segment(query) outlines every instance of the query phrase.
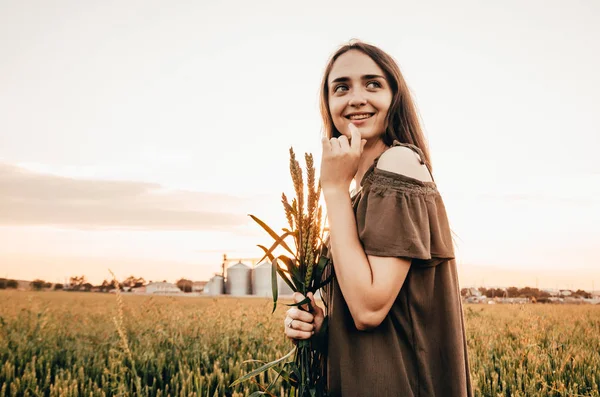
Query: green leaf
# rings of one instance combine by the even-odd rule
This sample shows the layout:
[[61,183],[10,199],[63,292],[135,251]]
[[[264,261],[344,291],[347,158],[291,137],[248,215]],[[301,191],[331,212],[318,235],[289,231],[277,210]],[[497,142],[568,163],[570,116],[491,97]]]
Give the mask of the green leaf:
[[229,387],[233,387],[258,375],[279,364],[287,359],[296,351],[296,347],[294,346],[291,351],[284,356],[276,360],[266,364],[237,379],[237,380],[230,384]]
[[277,274],[277,269],[278,265],[276,257],[272,263],[271,276],[272,291],[273,301],[273,307],[272,314],[275,312],[277,304],[278,295]]
[[333,273],[332,272],[324,281],[316,285],[314,289],[316,291],[326,285],[331,281],[333,277]]
[[[293,291],[297,291],[298,290],[292,283],[285,274],[281,268],[277,265],[275,267],[278,273],[290,287]],[[265,257],[267,257],[270,259],[272,263],[275,262],[275,259],[271,252],[268,251],[265,246],[259,245],[257,246],[266,252]],[[278,258],[286,258],[286,257],[282,255]]]
[[272,229],[261,220],[253,215],[249,214],[250,217],[256,222],[275,240],[280,244],[289,252],[294,256],[295,256],[294,252],[290,249],[288,245],[284,242],[282,238],[275,233]]
[[303,290],[304,283],[304,279],[301,275],[300,271],[298,267],[294,266],[294,262],[289,258],[282,255],[281,254],[278,258],[282,260],[286,265],[286,267],[297,287],[293,289],[298,291]]
[[316,269],[316,270],[313,277],[316,282],[318,285],[321,281],[322,276],[325,268],[329,261],[328,257],[322,256],[319,259]]
[[266,362],[262,360],[253,359],[250,359],[246,360],[242,362],[243,364],[250,363],[256,363],[265,364]]

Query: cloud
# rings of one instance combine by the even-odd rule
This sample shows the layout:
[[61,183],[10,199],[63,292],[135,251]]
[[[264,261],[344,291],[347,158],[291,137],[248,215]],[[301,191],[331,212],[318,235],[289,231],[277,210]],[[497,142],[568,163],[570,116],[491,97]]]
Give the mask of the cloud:
[[74,228],[119,228],[173,230],[227,230],[247,224],[247,217],[242,208],[248,201],[241,198],[222,194],[165,189],[160,184],[131,181],[80,179],[33,172],[13,165],[0,163],[0,225],[51,225]]

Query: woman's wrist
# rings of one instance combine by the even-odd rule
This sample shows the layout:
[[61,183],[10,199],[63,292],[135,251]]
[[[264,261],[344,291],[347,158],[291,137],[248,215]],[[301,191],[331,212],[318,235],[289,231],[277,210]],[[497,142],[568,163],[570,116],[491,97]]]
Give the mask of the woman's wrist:
[[322,190],[325,200],[327,200],[330,198],[335,199],[342,198],[346,196],[350,196],[349,189],[349,188],[343,189],[345,188],[339,187],[323,187]]

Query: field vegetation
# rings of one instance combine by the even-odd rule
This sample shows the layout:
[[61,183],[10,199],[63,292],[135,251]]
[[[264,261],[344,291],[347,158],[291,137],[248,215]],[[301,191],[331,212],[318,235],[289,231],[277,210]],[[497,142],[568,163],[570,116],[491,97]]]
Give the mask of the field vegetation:
[[[248,396],[259,388],[248,382],[231,389],[227,386],[259,363],[242,363],[250,359],[269,361],[282,356],[290,350],[292,344],[283,336],[282,321],[286,306],[280,305],[272,316],[272,301],[258,298],[187,298],[136,296],[75,292],[27,292],[6,290],[0,292],[0,396],[193,396],[202,397],[225,396]],[[600,306],[584,305],[464,305],[472,379],[476,396],[600,396]],[[274,396],[287,396],[288,386],[277,379]],[[274,378],[268,379],[257,379],[262,384],[267,384]]]

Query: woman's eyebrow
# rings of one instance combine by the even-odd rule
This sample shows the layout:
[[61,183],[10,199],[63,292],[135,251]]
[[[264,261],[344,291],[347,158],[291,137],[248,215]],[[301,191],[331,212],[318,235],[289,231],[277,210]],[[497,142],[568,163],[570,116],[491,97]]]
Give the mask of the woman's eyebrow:
[[379,78],[384,79],[385,81],[385,77],[380,75],[372,74],[368,74],[370,75],[365,75],[361,78],[364,80]]
[[[362,79],[365,80],[373,79],[378,78],[386,80],[385,79],[385,77],[380,75],[372,74],[362,75]],[[346,82],[350,81],[350,77],[338,77],[330,82],[330,84],[338,83],[342,82]]]

